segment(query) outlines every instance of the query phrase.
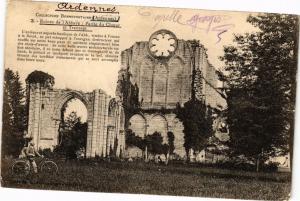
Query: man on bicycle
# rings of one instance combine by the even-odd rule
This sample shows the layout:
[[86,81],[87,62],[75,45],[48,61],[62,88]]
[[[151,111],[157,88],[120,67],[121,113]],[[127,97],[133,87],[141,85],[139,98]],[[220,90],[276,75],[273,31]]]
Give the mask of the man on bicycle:
[[34,159],[34,157],[39,156],[39,157],[43,157],[43,156],[39,154],[36,150],[34,146],[34,143],[33,142],[29,142],[28,146],[23,148],[21,154],[25,155],[28,160],[32,166],[33,168],[34,173],[37,173],[38,172],[37,165]]
[[25,135],[24,140],[24,145],[20,153],[19,158],[27,158],[26,151],[29,145],[29,142],[33,139],[27,136],[27,132],[25,130],[24,132],[24,137]]

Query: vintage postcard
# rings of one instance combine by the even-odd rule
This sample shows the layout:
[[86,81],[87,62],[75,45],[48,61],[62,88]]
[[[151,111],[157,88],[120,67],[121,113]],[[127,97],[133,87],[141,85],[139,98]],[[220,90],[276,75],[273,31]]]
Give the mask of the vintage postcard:
[[2,116],[1,161],[1,183],[2,187],[32,189],[144,194],[199,197],[265,200],[286,200],[290,198],[293,154],[294,122],[299,35],[299,16],[287,14],[218,11],[187,9],[90,4],[80,3],[9,0],[7,6]]

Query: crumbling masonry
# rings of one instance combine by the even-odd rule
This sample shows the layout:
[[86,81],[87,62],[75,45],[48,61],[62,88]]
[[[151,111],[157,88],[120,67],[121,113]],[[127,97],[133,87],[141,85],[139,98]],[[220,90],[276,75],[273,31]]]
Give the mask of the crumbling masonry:
[[105,156],[109,154],[111,146],[113,148],[117,138],[117,155],[119,156],[122,151],[123,153],[125,148],[124,127],[124,116],[121,104],[101,90],[95,90],[88,93],[84,93],[80,91],[63,89],[52,89],[48,87],[43,87],[38,83],[29,85],[30,96],[29,107],[29,116],[28,133],[33,139],[37,148],[52,148],[58,144],[59,127],[62,117],[62,109],[69,100],[76,98],[83,102],[87,109],[87,121],[88,129],[87,134],[86,157]]

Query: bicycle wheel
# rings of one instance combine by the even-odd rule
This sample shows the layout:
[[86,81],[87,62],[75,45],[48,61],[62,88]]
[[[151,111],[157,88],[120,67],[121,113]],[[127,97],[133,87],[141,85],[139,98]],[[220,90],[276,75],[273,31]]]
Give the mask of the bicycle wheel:
[[30,163],[26,161],[20,160],[17,161],[16,160],[12,166],[12,174],[17,177],[23,177],[27,176],[30,172]]
[[51,161],[45,161],[41,164],[41,168],[40,169],[42,173],[51,174],[56,174],[58,171],[58,167],[55,162]]

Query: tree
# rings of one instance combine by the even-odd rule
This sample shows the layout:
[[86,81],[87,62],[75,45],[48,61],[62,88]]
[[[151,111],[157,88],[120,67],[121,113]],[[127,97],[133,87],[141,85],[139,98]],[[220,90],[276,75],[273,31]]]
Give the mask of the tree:
[[257,28],[257,32],[240,35],[235,35],[234,40],[235,44],[224,48],[224,56],[220,58],[225,62],[224,72],[221,77],[225,82],[228,87],[227,94],[227,101],[228,105],[227,116],[227,122],[229,126],[230,134],[230,140],[228,144],[231,150],[231,154],[235,156],[243,155],[251,161],[255,161],[258,165],[269,158],[269,157],[287,153],[292,147],[292,142],[294,126],[295,93],[296,85],[297,51],[299,22],[297,16],[290,15],[268,14],[263,15],[249,16],[247,21]]
[[131,129],[127,129],[125,135],[125,142],[126,146],[135,146],[139,148],[144,151],[145,147],[145,143],[143,139],[143,138],[140,137],[135,135],[135,134]]
[[168,148],[165,147],[167,146],[163,144],[163,139],[160,133],[159,132],[155,132],[151,135],[147,135],[144,140],[149,152],[153,154],[153,155],[160,154],[166,154]]
[[122,105],[124,109],[125,119],[125,127],[128,127],[129,119],[130,117],[140,111],[139,93],[139,89],[137,83],[133,84],[130,79],[131,75],[131,74],[128,69],[122,69],[119,73],[119,77],[117,83],[116,93],[122,101]]
[[203,150],[206,146],[208,138],[212,135],[212,123],[211,108],[206,106],[204,102],[200,101],[197,99],[192,99],[186,102],[182,108],[178,103],[176,111],[176,116],[182,121],[184,128],[183,133],[184,131],[184,145],[188,161],[190,160],[189,155],[191,148],[195,151],[199,151]]
[[[168,144],[164,143],[163,142],[163,138],[159,132],[155,132],[151,135],[146,135],[145,138],[140,138],[142,137],[137,136],[133,133],[131,129],[127,129],[125,139],[126,146],[135,146],[139,148],[143,151],[148,152],[154,155],[160,154],[164,154],[165,155],[167,160],[168,160],[167,155],[168,153],[172,154],[175,148],[174,145],[174,135],[171,131],[167,133],[168,137]],[[147,151],[146,149],[147,146]]]
[[22,86],[18,72],[14,72],[9,69],[5,69],[4,76],[4,87],[3,112],[2,116],[3,120],[2,135],[2,155],[10,155],[17,156],[22,148],[24,144],[23,134],[26,127],[25,103],[24,90]]
[[54,151],[59,152],[66,156],[69,159],[73,159],[77,157],[76,152],[80,150],[80,149],[84,149],[86,148],[87,136],[87,123],[82,123],[80,117],[77,116],[76,112],[71,112],[66,118],[66,119],[63,124],[62,129],[60,134],[62,139],[60,144]]
[[50,75],[49,74],[42,71],[39,71],[35,70],[27,76],[26,80],[26,84],[40,84],[40,87],[52,88],[55,82],[54,79],[54,77]]
[[191,99],[185,103],[183,107],[178,103],[175,113],[177,118],[180,119],[183,124],[184,128],[184,145],[187,157],[187,162],[191,161],[190,160],[190,150],[192,149],[195,151],[200,151],[206,147],[208,139],[212,134],[212,112],[210,107],[206,105],[204,100],[202,98],[202,85],[203,81],[205,81],[200,70],[196,68],[196,50],[200,45],[199,41],[193,40],[188,42],[191,44],[192,55],[191,64],[193,69],[192,70],[191,95]]
[[174,142],[175,137],[173,133],[174,132],[167,132],[168,141],[169,149],[169,154],[173,154],[175,149]]

